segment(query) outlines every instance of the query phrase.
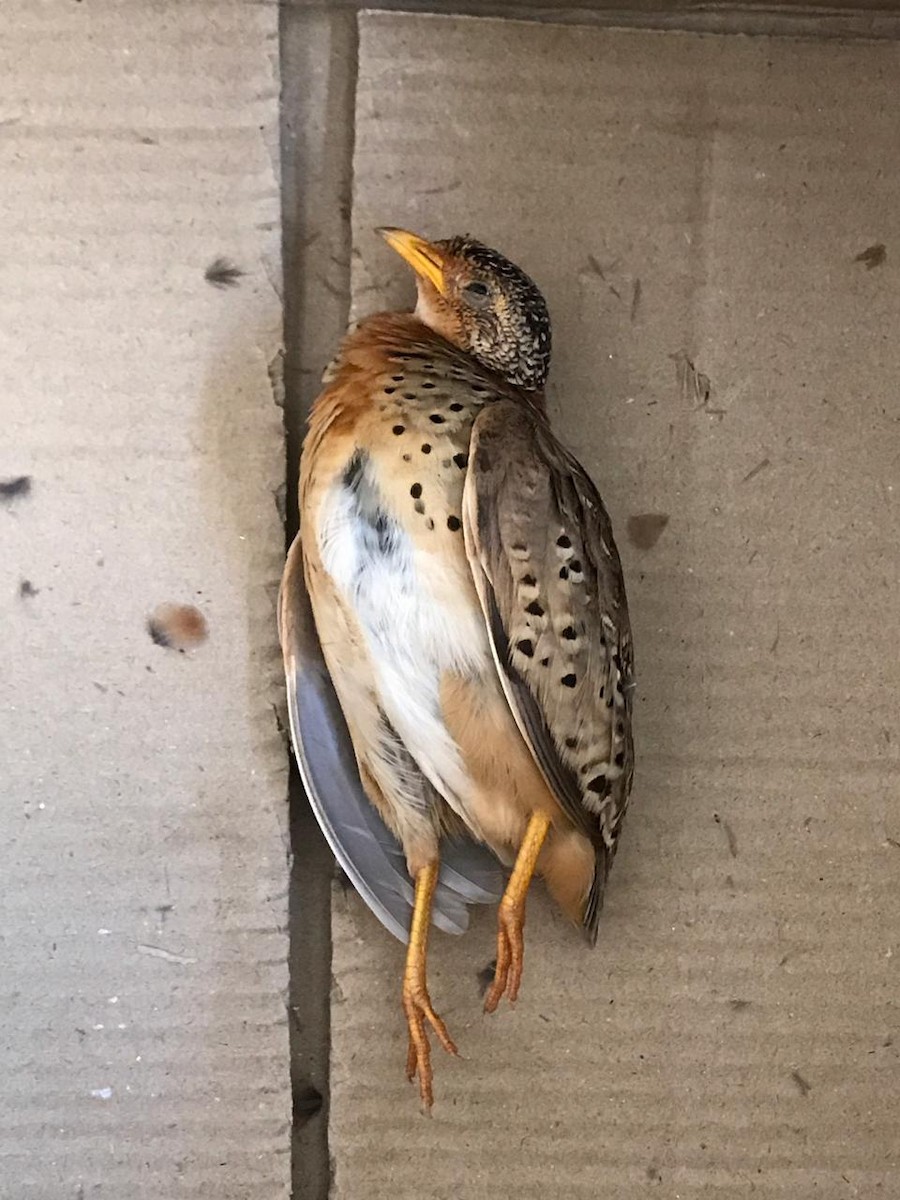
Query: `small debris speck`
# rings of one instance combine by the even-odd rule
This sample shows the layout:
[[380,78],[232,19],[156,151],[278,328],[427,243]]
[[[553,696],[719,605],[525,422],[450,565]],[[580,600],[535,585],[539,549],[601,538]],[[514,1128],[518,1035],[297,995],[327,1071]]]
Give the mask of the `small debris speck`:
[[797,1087],[801,1095],[805,1097],[809,1094],[812,1089],[812,1085],[808,1082],[800,1072],[796,1070],[791,1070],[791,1078]]
[[221,289],[238,286],[240,280],[246,273],[226,258],[218,257],[207,267],[204,277],[210,284]]
[[31,476],[23,475],[8,479],[0,480],[0,500],[8,502],[14,499],[26,496],[30,494],[32,483]]
[[293,1105],[294,1127],[299,1128],[306,1124],[322,1107],[322,1095],[315,1087],[308,1085],[299,1089],[295,1092]]
[[714,822],[722,828],[726,838],[730,855],[735,858],[738,857],[738,845],[736,835],[728,822],[717,813],[713,813]]
[[477,972],[476,976],[481,996],[485,995],[488,989],[493,983],[495,978],[496,964],[496,960],[493,960],[483,968]]
[[771,465],[768,456],[754,466],[742,479],[742,483],[748,483],[756,476]]
[[676,366],[676,380],[681,398],[697,406],[714,412],[719,415],[720,410],[709,410],[708,405],[711,394],[711,381],[705,373],[698,371],[694,363],[683,349],[669,356]]
[[34,597],[38,595],[39,589],[35,588],[31,581],[23,578],[20,582],[18,591],[19,597],[25,599]]
[[642,286],[640,278],[636,278],[633,284],[633,288],[630,315],[630,319],[632,323],[636,320],[641,302],[642,292]]
[[145,956],[158,959],[172,964],[185,966],[196,964],[198,960],[193,956],[179,954],[158,946],[142,943],[137,945],[137,952]]

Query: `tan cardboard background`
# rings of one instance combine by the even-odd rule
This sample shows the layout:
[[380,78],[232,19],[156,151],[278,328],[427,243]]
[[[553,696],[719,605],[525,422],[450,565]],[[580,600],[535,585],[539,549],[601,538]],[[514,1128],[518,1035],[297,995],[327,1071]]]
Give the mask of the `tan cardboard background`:
[[[390,222],[436,236],[468,231],[508,252],[542,283],[555,318],[557,352],[550,400],[559,430],[593,472],[610,506],[629,578],[639,674],[637,788],[595,953],[536,896],[530,915],[524,990],[516,1010],[482,1018],[476,975],[494,954],[489,914],[462,940],[434,939],[431,994],[458,1039],[465,1061],[438,1060],[436,1116],[422,1121],[402,1074],[405,1046],[398,997],[402,954],[352,898],[336,897],[332,1130],[338,1197],[379,1196],[683,1197],[889,1196],[900,1188],[896,1022],[900,818],[897,807],[897,518],[900,478],[897,372],[898,129],[900,60],[896,46],[633,33],[377,14],[362,18],[353,199],[355,313],[411,298],[411,285],[370,227]],[[650,512],[670,518],[652,548],[639,548],[642,527],[628,522]],[[875,244],[887,248],[879,266],[855,260]]]
[[[346,107],[357,63],[352,13],[300,17],[281,133],[303,144],[284,201],[293,261],[294,402],[304,399],[333,342],[348,269],[341,237],[351,219],[354,311],[411,299],[411,283],[370,227],[392,221],[435,235],[467,229],[509,253],[538,278],[555,314],[554,418],[607,496],[628,572],[639,662],[639,778],[596,952],[590,953],[536,892],[530,911],[525,989],[516,1011],[481,1017],[478,976],[493,954],[493,915],[479,912],[465,940],[435,936],[431,988],[467,1058],[438,1062],[436,1117],[426,1122],[402,1076],[401,951],[345,893],[335,892],[331,1149],[338,1197],[480,1197],[889,1197],[900,1190],[895,932],[898,926],[897,529],[900,447],[896,402],[898,50],[895,45],[639,33],[383,14],[361,18],[356,116]],[[286,756],[272,709],[282,701],[273,606],[283,547],[275,495],[283,484],[277,7],[224,1],[45,4],[9,0],[0,52],[0,479],[31,475],[32,493],[0,505],[3,664],[0,681],[2,1111],[0,1194],[20,1197],[273,1197],[287,1194],[290,1107],[286,1019]],[[143,621],[159,600],[194,601],[210,620],[210,641],[185,657],[152,645]],[[809,17],[705,9],[670,20],[809,29]],[[298,1194],[319,1186],[322,1114],[297,1135]],[[325,950],[299,928],[294,937],[294,986],[318,976]],[[244,271],[235,289],[213,290],[202,274],[221,255]],[[887,30],[893,17],[823,21],[820,34]],[[352,206],[343,156],[355,136]],[[322,920],[316,902],[296,922]]]
[[[31,475],[32,494],[0,507],[2,902],[0,906],[0,1008],[4,1046],[0,1071],[0,1195],[20,1200],[189,1197],[280,1197],[287,1194],[290,1111],[285,994],[287,852],[285,838],[286,755],[271,708],[281,695],[273,608],[284,542],[273,493],[283,481],[283,435],[269,371],[277,378],[281,327],[279,238],[277,15],[274,7],[240,3],[46,4],[14,0],[4,5],[0,60],[0,478]],[[185,656],[153,645],[144,626],[150,609],[167,600],[196,603],[210,622],[209,642]],[[203,273],[221,255],[245,272],[234,289],[213,289]],[[19,594],[26,578],[37,594]]]

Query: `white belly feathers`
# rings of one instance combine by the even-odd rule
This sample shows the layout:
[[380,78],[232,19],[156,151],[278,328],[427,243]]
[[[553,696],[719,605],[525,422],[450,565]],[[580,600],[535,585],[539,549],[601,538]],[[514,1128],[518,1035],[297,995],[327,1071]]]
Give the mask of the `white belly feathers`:
[[495,671],[481,611],[461,594],[459,571],[445,557],[418,547],[385,506],[369,458],[360,451],[326,495],[319,510],[316,533],[322,562],[347,604],[353,609],[363,630],[383,711],[425,775],[456,812],[465,812],[471,785],[456,744],[445,726],[440,705],[440,681],[446,671],[468,678]]

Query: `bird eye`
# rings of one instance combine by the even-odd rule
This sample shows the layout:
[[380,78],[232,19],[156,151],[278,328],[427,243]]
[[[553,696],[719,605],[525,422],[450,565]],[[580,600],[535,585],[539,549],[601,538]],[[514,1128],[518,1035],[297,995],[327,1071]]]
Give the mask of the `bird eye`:
[[466,299],[476,305],[483,305],[485,300],[489,295],[489,288],[485,283],[479,280],[473,280],[466,284],[463,289]]

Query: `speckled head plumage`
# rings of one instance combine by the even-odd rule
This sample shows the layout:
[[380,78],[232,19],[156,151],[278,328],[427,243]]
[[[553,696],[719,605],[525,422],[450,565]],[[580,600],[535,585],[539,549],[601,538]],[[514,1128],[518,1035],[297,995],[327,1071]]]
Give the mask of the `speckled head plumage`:
[[505,379],[529,391],[543,390],[549,370],[551,351],[551,328],[547,305],[538,287],[522,270],[498,252],[470,238],[459,236],[430,243],[404,230],[386,228],[378,231],[412,267],[416,274],[418,290],[417,314],[422,321]]

